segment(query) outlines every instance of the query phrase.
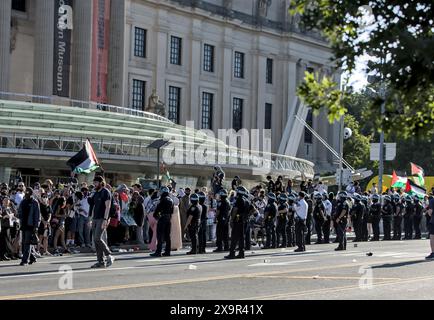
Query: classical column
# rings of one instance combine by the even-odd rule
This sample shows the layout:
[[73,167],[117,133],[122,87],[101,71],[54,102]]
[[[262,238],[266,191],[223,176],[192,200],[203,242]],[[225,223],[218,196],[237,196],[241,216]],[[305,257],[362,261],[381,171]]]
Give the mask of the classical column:
[[11,172],[11,168],[9,167],[0,167],[0,183],[6,183],[8,184],[10,180]]
[[93,1],[89,1],[75,0],[73,6],[74,11],[73,18],[73,23],[74,27],[73,31],[72,66],[72,80],[71,97],[76,100],[89,101],[90,99],[91,85],[91,73],[92,51],[92,36],[93,32],[92,28],[93,14]]
[[0,71],[0,91],[9,91],[10,69],[10,58],[11,54],[10,49],[11,20],[12,8],[12,0],[2,0],[0,3]]
[[110,39],[109,58],[108,81],[108,96],[109,104],[120,106],[124,106],[125,74],[125,67],[124,63],[125,55],[125,35],[126,19],[125,0],[111,0],[110,25]]
[[190,66],[191,70],[190,75],[190,106],[188,112],[185,112],[185,117],[189,117],[183,120],[191,120],[195,122],[195,128],[200,129],[201,127],[200,118],[201,120],[201,111],[200,104],[201,98],[199,95],[199,80],[201,64],[201,22],[198,20],[193,20],[192,25],[191,47],[190,62]]
[[233,70],[232,67],[233,52],[232,33],[232,29],[226,27],[224,30],[224,40],[222,45],[223,49],[222,70],[222,93],[221,104],[222,102],[220,117],[221,121],[220,125],[217,124],[216,128],[232,128],[232,122],[231,124],[232,114],[232,110],[231,87]]
[[54,0],[35,0],[35,39],[34,60],[33,83],[33,95],[50,96],[53,94],[53,64],[54,26]]
[[155,87],[162,101],[166,101],[166,72],[168,52],[168,35],[170,28],[167,19],[168,19],[168,15],[167,11],[163,10],[159,10],[155,29],[157,39],[154,48],[155,51],[154,54],[156,58]]

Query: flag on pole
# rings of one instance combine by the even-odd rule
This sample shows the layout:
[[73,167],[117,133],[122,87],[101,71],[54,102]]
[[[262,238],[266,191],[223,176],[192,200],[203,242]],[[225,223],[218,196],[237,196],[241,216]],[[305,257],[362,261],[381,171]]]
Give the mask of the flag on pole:
[[424,174],[425,176],[423,168],[411,162],[411,174],[413,175],[417,175],[418,179],[418,182],[417,182],[419,186],[424,187],[425,185]]
[[405,190],[406,193],[411,195],[415,195],[417,196],[421,199],[423,199],[426,194],[426,189],[417,185],[417,184],[410,179],[408,179],[407,182]]
[[397,188],[401,188],[401,189],[406,187],[407,182],[407,178],[398,176],[394,169],[392,176],[391,187]]
[[82,149],[78,153],[68,160],[67,164],[71,169],[73,173],[80,174],[88,174],[100,168],[99,162],[94,151],[89,139],[87,139]]

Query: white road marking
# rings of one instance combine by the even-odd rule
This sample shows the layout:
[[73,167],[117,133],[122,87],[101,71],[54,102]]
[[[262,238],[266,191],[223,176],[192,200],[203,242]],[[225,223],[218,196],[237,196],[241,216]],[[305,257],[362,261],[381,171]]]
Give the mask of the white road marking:
[[295,261],[277,262],[266,262],[254,264],[248,265],[248,267],[256,267],[273,266],[284,266],[296,264],[301,263],[303,263],[316,261],[318,260],[297,260],[299,261]]

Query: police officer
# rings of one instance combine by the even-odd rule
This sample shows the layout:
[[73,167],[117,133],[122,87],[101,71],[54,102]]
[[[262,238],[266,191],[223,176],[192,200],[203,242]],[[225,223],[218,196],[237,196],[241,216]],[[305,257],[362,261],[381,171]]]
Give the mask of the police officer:
[[329,199],[328,200],[328,196],[326,192],[324,192],[322,196],[322,200],[325,211],[325,219],[322,230],[323,232],[324,238],[323,242],[326,243],[330,243],[330,236],[331,218],[333,210],[333,206]]
[[188,255],[195,254],[197,253],[198,238],[198,234],[200,223],[202,207],[199,203],[199,197],[197,194],[193,194],[190,198],[191,205],[190,206],[186,213],[187,219],[185,229],[186,229],[191,240],[191,251],[187,252]]
[[346,242],[347,244],[346,236],[346,232],[347,222],[349,211],[349,207],[347,201],[348,195],[346,191],[341,191],[338,195],[338,202],[335,215],[333,219],[339,245],[334,251],[346,250]]
[[395,194],[392,196],[393,204],[393,240],[401,240],[402,226],[402,215],[404,210],[404,206],[399,195],[400,194]]
[[[286,248],[287,244],[286,230],[288,219],[288,204],[287,202],[288,198],[286,194],[282,192],[279,196],[278,214],[277,219],[276,235],[277,237],[277,244],[280,248]],[[280,242],[280,238],[282,238],[282,242],[280,246],[279,246]]]
[[421,234],[420,225],[422,220],[423,212],[423,206],[419,199],[415,194],[414,199],[414,208],[415,206],[413,222],[415,232],[415,236],[414,239],[421,239]]
[[288,196],[288,219],[286,227],[286,231],[287,247],[294,247],[295,245],[295,213],[294,204],[296,200],[296,196],[292,193]]
[[293,205],[295,213],[295,232],[297,248],[294,252],[302,252],[306,251],[305,244],[305,239],[306,221],[308,213],[308,205],[305,200],[306,196],[305,192],[301,191],[299,194],[298,200]]
[[413,235],[413,219],[415,208],[412,197],[410,195],[406,195],[405,198],[405,211],[403,219],[404,219],[404,231],[405,235],[404,240],[411,240]]
[[229,235],[229,215],[231,208],[231,206],[227,198],[228,194],[226,190],[224,189],[219,192],[220,198],[217,205],[216,219],[217,223],[216,230],[216,244],[217,248],[213,251],[216,252],[229,251],[229,239],[228,241]]
[[381,219],[381,210],[380,197],[377,193],[372,196],[372,203],[370,207],[370,213],[372,221],[373,237],[370,241],[379,241],[380,239],[380,227],[379,227]]
[[269,249],[271,244],[271,248],[276,248],[276,237],[275,222],[277,214],[278,209],[276,203],[276,197],[274,193],[270,192],[267,196],[268,200],[267,205],[264,211],[265,217],[266,239],[266,244],[264,248],[265,249]]
[[322,233],[324,224],[326,219],[325,218],[325,209],[322,199],[323,201],[323,196],[318,192],[314,192],[314,197],[315,203],[313,211],[313,218],[315,226],[315,228],[317,236],[317,242],[314,244],[319,244],[323,243],[323,237]]
[[354,193],[353,198],[355,202],[354,206],[350,209],[350,215],[352,222],[355,234],[355,238],[353,242],[360,242],[362,239],[362,229],[363,217],[365,209],[364,205],[362,202],[362,198],[360,194]]
[[255,217],[255,213],[257,210],[254,204],[248,199],[247,199],[249,203],[249,207],[247,219],[245,225],[245,250],[250,250],[251,248],[252,227],[254,223]]
[[310,196],[305,194],[305,198],[304,199],[308,206],[307,216],[306,219],[305,224],[306,222],[306,230],[305,243],[306,245],[310,245],[311,243],[311,233],[312,229],[313,211],[313,193],[311,193]]
[[198,253],[201,254],[205,254],[206,252],[206,237],[207,221],[207,217],[208,207],[205,203],[206,199],[206,196],[204,192],[200,192],[198,193],[199,201],[199,205],[200,205],[202,209],[201,214],[199,232],[199,249]]
[[383,240],[391,240],[391,227],[393,212],[393,208],[391,198],[389,195],[385,195],[383,199],[384,199],[384,203],[382,207],[383,232],[384,236],[383,235]]
[[169,196],[169,189],[166,187],[162,187],[160,190],[161,195],[160,200],[154,212],[154,218],[158,219],[157,228],[157,248],[155,252],[150,255],[156,257],[161,257],[163,241],[166,243],[165,251],[163,256],[170,256],[171,246],[171,240],[170,236],[171,230],[171,219],[173,212],[174,207],[173,200]]
[[[249,193],[245,187],[239,186],[236,192],[236,198],[234,206],[231,212],[231,227],[232,225],[231,237],[230,252],[228,256],[225,256],[226,259],[244,258],[244,233],[246,220],[249,212],[250,202],[246,199]],[[238,243],[239,251],[238,256],[235,256],[235,249]]]
[[370,217],[369,210],[368,197],[365,195],[363,195],[362,198],[362,202],[364,206],[364,211],[362,223],[361,237],[362,237],[361,241],[368,241],[369,236],[368,227],[368,223],[371,223],[371,219]]

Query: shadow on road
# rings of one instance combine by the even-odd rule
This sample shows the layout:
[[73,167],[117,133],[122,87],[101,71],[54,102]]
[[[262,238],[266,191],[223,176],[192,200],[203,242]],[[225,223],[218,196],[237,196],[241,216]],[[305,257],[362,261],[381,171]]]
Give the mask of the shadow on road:
[[373,266],[372,265],[372,269],[391,268],[395,268],[407,266],[412,265],[430,262],[426,260],[418,260],[416,261],[407,261],[395,263],[389,263],[381,265]]

